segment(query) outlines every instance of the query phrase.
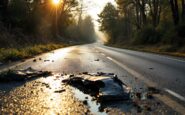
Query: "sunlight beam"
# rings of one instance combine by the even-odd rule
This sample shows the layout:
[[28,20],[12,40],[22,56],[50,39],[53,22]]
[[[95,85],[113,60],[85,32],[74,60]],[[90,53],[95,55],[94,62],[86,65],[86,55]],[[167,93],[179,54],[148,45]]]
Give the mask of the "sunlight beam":
[[52,0],[52,2],[54,5],[58,5],[60,2],[60,0]]

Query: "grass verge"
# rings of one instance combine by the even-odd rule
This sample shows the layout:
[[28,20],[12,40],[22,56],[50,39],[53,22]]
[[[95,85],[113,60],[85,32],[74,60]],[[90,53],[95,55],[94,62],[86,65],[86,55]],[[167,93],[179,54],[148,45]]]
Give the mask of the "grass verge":
[[36,55],[50,51],[60,48],[65,47],[70,45],[66,44],[56,44],[52,43],[50,44],[38,45],[30,46],[22,48],[1,48],[0,51],[0,62],[4,62],[4,63],[12,61],[17,61],[23,59],[30,58]]

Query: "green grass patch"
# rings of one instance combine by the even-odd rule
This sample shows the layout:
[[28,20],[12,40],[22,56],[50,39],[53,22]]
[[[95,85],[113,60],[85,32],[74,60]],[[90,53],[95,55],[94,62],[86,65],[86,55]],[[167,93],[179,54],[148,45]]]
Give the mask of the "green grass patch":
[[39,54],[54,50],[60,48],[67,46],[69,45],[65,44],[45,44],[47,45],[43,44],[45,45],[38,45],[30,46],[22,48],[6,48],[6,49],[4,48],[0,49],[0,61],[3,62],[15,61],[23,59],[32,57]]

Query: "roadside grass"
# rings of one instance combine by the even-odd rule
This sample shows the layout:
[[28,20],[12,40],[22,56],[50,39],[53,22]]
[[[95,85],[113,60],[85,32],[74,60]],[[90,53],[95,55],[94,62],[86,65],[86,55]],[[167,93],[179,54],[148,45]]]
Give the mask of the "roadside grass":
[[134,45],[136,46],[132,45],[128,44],[130,45],[121,44],[123,45],[117,44],[107,44],[105,45],[110,46],[120,48],[132,50],[147,52],[160,54],[172,56],[181,57],[185,57],[185,46],[183,47],[177,47],[170,45]]
[[45,44],[30,46],[22,48],[1,48],[0,51],[0,62],[5,62],[16,61],[27,58],[30,58],[36,55],[50,51],[60,48],[68,46],[68,44],[56,44],[52,43],[50,44]]

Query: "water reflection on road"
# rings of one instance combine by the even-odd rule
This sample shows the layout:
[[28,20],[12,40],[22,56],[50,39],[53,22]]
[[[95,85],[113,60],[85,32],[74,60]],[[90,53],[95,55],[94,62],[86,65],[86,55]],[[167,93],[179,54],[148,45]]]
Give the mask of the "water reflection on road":
[[[42,114],[46,115],[57,114],[77,114],[81,115],[81,114],[89,112],[86,106],[84,106],[82,102],[77,101],[76,98],[73,97],[73,93],[71,91],[67,86],[63,86],[61,83],[62,78],[57,76],[52,77],[42,78],[26,83],[23,85],[9,91],[6,91],[6,93],[0,93],[0,113],[3,114],[16,114],[14,113],[21,114]],[[61,92],[56,92],[63,89],[65,88],[65,90]],[[12,87],[13,87],[14,83],[11,83]],[[11,84],[6,84],[9,85]]]

